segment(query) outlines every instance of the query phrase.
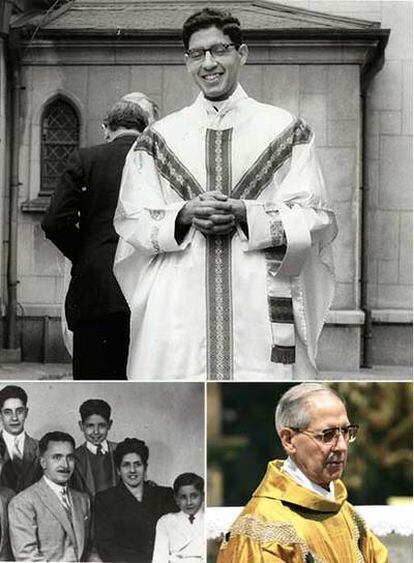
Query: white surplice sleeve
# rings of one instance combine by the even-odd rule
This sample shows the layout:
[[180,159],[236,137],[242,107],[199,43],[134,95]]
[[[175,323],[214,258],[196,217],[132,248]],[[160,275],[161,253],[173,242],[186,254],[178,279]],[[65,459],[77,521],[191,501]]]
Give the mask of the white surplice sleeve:
[[188,245],[189,237],[185,238],[181,244],[177,243],[175,236],[175,227],[177,215],[186,202],[178,196],[174,199],[174,193],[169,193],[165,181],[160,177],[152,157],[144,151],[135,151],[133,147],[127,156],[123,173],[118,203],[114,218],[114,226],[121,239],[142,253],[152,255],[167,252],[181,251]]
[[310,141],[293,147],[290,161],[284,164],[290,168],[279,186],[275,178],[270,191],[266,190],[265,199],[251,200],[244,200],[246,207],[246,217],[248,228],[248,239],[241,230],[238,231],[244,241],[245,249],[253,251],[286,244],[286,250],[280,271],[291,276],[299,275],[311,245],[318,243],[327,244],[334,239],[337,231],[334,214],[327,204],[323,179],[315,152],[313,134]]

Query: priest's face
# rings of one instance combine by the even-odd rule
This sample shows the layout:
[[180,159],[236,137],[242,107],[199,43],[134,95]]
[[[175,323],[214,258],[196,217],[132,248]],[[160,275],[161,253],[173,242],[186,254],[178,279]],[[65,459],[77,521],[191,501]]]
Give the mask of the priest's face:
[[348,450],[348,441],[341,432],[330,443],[324,443],[319,435],[331,428],[343,428],[350,425],[344,404],[336,397],[328,393],[317,393],[310,396],[307,405],[307,411],[309,415],[309,424],[305,431],[295,433],[291,440],[293,451],[290,455],[295,463],[312,482],[327,488],[330,482],[341,477],[346,463]]
[[219,101],[227,99],[235,90],[237,86],[240,67],[247,61],[248,48],[245,44],[239,46],[233,45],[232,40],[221,30],[213,26],[208,28],[198,30],[191,35],[186,56],[186,62],[187,68],[196,83],[208,99]]

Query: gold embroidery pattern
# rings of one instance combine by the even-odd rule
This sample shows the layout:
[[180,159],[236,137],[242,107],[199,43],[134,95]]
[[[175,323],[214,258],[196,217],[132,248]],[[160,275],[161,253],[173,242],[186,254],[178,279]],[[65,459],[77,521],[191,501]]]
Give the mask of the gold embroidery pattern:
[[284,229],[282,223],[280,219],[275,219],[270,222],[270,226],[271,246],[279,246],[286,245],[286,238]]
[[291,157],[294,146],[309,143],[313,135],[311,130],[307,124],[300,120],[298,120],[291,125],[280,135],[270,143],[251,167],[243,176],[235,187],[232,192],[232,197],[242,199],[256,199],[265,188],[267,187],[276,171]]
[[[310,551],[306,543],[297,533],[293,525],[288,522],[266,522],[251,516],[240,516],[233,525],[230,530],[230,537],[237,536],[244,536],[259,543],[276,542],[283,544],[295,544],[299,546],[301,553],[303,563],[306,563],[306,556]],[[326,563],[321,559],[316,557],[315,555],[311,554],[313,558],[314,563]],[[222,545],[222,549],[225,549],[226,545]]]
[[362,535],[366,537],[367,535],[367,531],[366,524],[363,518],[353,509],[351,509],[352,518],[354,522],[353,534],[355,542],[356,551],[357,559],[357,563],[364,563],[365,560],[360,548],[361,536]]
[[[207,236],[207,265],[206,269],[207,277],[207,379],[224,380],[231,379],[233,366],[232,311],[231,284],[231,241],[232,235]],[[219,190],[227,195],[230,191],[231,175],[231,138],[232,130],[214,130],[208,129],[206,140],[207,190]]]
[[189,200],[203,193],[203,189],[188,169],[183,164],[168,146],[162,136],[157,132],[150,129],[139,136],[134,146],[134,151],[143,151],[153,157],[156,167],[159,172],[170,184],[172,189],[185,200]]

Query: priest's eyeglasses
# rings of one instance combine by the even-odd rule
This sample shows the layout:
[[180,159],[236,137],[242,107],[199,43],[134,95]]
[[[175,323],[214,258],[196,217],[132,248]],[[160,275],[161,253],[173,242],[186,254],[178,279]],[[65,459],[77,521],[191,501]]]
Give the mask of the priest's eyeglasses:
[[351,443],[355,441],[358,432],[359,426],[357,425],[351,425],[343,427],[334,427],[326,429],[319,433],[310,431],[305,429],[296,428],[292,428],[295,432],[306,434],[312,437],[325,444],[331,444],[336,443],[341,433],[347,443]]
[[230,47],[238,47],[233,43],[218,43],[213,45],[208,48],[196,48],[187,50],[186,54],[191,60],[195,62],[199,62],[203,61],[207,52],[215,59],[226,55]]

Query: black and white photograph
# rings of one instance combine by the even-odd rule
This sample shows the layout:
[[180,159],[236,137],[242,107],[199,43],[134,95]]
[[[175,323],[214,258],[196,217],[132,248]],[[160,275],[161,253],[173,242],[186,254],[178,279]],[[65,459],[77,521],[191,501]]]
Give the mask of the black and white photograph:
[[0,440],[0,518],[1,526],[0,561],[94,561],[148,563],[162,563],[184,559],[191,563],[199,563],[205,560],[204,521],[204,386],[196,383],[173,384],[163,383],[23,383],[0,387],[0,417],[2,425]]

